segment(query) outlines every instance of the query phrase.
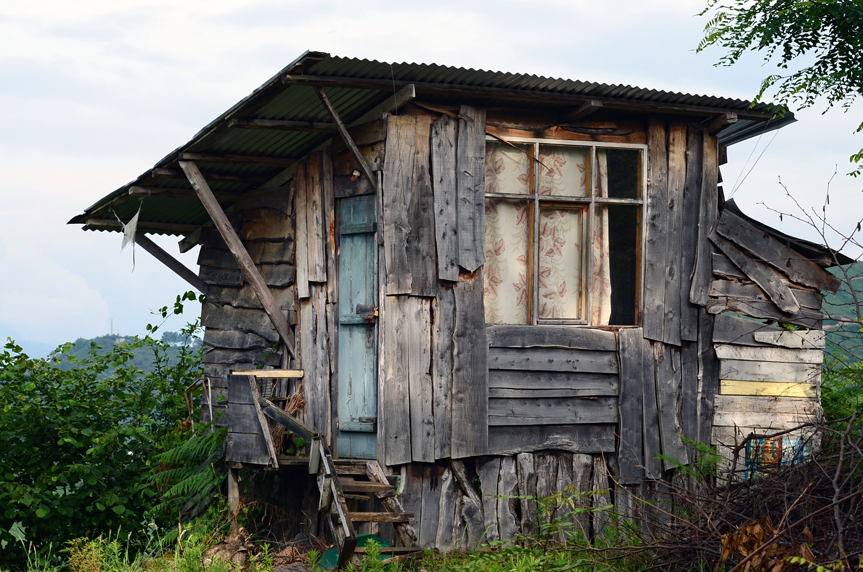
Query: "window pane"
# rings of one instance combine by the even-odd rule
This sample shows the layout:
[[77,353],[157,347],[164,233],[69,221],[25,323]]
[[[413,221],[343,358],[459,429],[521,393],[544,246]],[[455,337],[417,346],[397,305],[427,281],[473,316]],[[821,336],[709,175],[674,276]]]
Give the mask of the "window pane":
[[538,314],[540,319],[580,319],[581,277],[582,209],[543,208],[540,212],[539,237]]
[[636,325],[637,291],[639,270],[638,245],[640,233],[639,218],[639,207],[627,205],[608,205],[597,209],[597,219],[601,217],[600,211],[607,209],[609,253],[610,284],[611,292],[610,296],[611,310],[609,325]]
[[578,197],[587,196],[589,168],[589,149],[570,146],[558,146],[540,145],[538,169],[540,173],[538,195],[544,195]]
[[530,156],[532,149],[532,145],[516,145],[517,149],[512,146],[495,142],[486,142],[486,193],[526,194],[530,194]]
[[640,166],[641,152],[637,150],[621,149],[597,149],[597,156],[597,196],[601,197],[634,199],[639,198],[640,180]]
[[488,199],[486,203],[486,263],[484,267],[484,299],[486,323],[495,324],[528,324],[528,271],[529,221],[528,210],[530,202],[495,199]]

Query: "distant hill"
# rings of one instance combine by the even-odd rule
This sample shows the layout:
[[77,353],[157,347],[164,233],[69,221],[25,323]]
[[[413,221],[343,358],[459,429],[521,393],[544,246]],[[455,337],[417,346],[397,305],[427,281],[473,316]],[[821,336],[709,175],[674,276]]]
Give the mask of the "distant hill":
[[[118,344],[131,343],[135,341],[135,336],[114,335],[110,334],[88,339],[79,338],[72,345],[70,353],[79,359],[84,359],[88,354],[93,343],[98,347],[98,353],[103,355],[109,352]],[[169,345],[168,351],[169,363],[176,363],[180,348],[184,345],[188,345],[192,350],[201,347],[201,339],[193,338],[187,342],[182,335],[176,332],[164,332],[161,340]],[[155,358],[152,348],[145,346],[134,350],[134,357],[130,362],[135,366],[144,371],[152,371]],[[65,360],[60,366],[61,369],[72,369],[75,365]]]
[[[825,296],[823,307],[826,314],[834,319],[824,321],[824,328],[827,333],[832,350],[828,348],[835,360],[845,362],[850,361],[854,362],[863,361],[863,334],[860,330],[858,311],[863,314],[863,262],[857,262],[842,269],[837,267],[829,270],[835,275],[844,281],[836,294]],[[857,323],[842,323],[843,318]]]

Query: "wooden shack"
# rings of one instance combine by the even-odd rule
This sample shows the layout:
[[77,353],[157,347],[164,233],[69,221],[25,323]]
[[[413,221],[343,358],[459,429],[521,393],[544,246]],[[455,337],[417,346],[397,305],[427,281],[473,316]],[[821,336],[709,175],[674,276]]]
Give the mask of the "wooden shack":
[[[728,145],[793,122],[793,115],[775,118],[766,104],[629,87],[429,65],[392,64],[307,52],[127,186],[122,186],[70,221],[87,229],[120,231],[135,215],[138,242],[206,295],[202,316],[205,369],[212,408],[229,427],[226,460],[231,467],[275,467],[303,461],[284,457],[271,418],[314,441],[309,456],[321,484],[321,509],[333,516],[335,534],[349,544],[355,522],[394,523],[401,542],[449,549],[531,532],[532,502],[501,495],[544,496],[571,486],[594,492],[583,503],[624,503],[623,487],[669,477],[676,463],[687,464],[693,452],[685,440],[722,446],[741,434],[787,428],[819,415],[822,297],[840,284],[825,268],[845,261],[824,247],[786,236],[749,218],[723,199],[720,171]],[[146,234],[179,235],[181,252],[201,244],[196,275],[150,241]],[[375,517],[349,507],[352,493],[374,493],[391,516]],[[283,403],[298,394],[305,404],[288,422]],[[575,518],[588,535],[601,529],[602,520]],[[395,496],[386,476],[401,475]]]

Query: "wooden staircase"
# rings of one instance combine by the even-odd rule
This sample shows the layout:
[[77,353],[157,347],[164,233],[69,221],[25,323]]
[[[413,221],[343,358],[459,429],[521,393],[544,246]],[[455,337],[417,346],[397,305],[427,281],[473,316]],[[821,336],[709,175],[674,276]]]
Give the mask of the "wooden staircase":
[[[414,515],[410,513],[405,513],[395,489],[389,482],[377,461],[334,460],[322,435],[311,430],[268,400],[257,395],[261,411],[268,418],[282,425],[311,444],[308,468],[310,475],[316,475],[320,495],[319,510],[324,515],[339,554],[338,568],[345,566],[357,550],[357,536],[353,523],[392,523],[400,542],[407,548],[381,549],[381,553],[399,553],[421,552],[421,548],[412,548],[416,540],[416,534],[410,522]],[[376,498],[387,512],[367,512],[351,511],[348,504]]]

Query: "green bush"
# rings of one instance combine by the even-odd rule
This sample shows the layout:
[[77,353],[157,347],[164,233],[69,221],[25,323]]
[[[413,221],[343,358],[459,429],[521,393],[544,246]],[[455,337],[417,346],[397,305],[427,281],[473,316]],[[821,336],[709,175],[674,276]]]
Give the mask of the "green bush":
[[[172,501],[177,505],[186,493],[200,492],[200,487],[175,487],[192,476],[189,466],[212,474],[212,450],[221,448],[222,433],[195,436],[190,429],[189,414],[184,390],[202,375],[200,349],[180,348],[179,358],[169,363],[169,344],[148,337],[115,346],[106,352],[93,343],[85,358],[72,356],[67,343],[46,359],[31,358],[10,340],[0,356],[0,477],[0,568],[25,564],[27,556],[23,538],[39,547],[60,546],[79,537],[96,538],[118,530],[135,531],[146,527],[149,508]],[[131,364],[134,353],[145,348],[156,356],[153,371],[145,372]],[[189,294],[177,298],[173,312],[182,311],[182,301],[195,298]],[[199,329],[194,324],[183,331],[192,338]],[[173,450],[175,454],[166,461],[159,457]],[[167,307],[159,311],[164,318],[170,313]],[[177,510],[171,510],[175,528]],[[158,327],[148,326],[148,331],[154,333]],[[161,479],[156,475],[173,470]]]

